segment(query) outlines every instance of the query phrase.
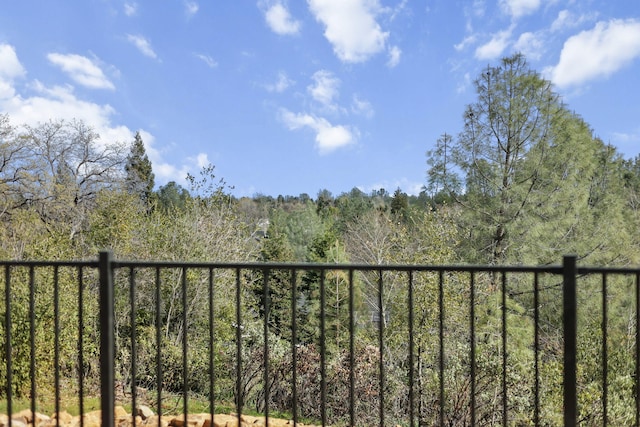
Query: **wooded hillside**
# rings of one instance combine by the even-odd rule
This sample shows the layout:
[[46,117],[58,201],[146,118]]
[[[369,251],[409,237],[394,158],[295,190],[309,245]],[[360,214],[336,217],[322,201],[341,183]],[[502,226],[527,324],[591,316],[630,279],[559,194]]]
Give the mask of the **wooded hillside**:
[[[487,68],[475,80],[477,99],[463,111],[464,127],[456,133],[445,132],[426,156],[424,190],[419,196],[381,190],[366,194],[357,188],[337,196],[324,189],[312,195],[234,197],[225,181],[215,176],[214,166],[205,167],[198,176],[187,176],[187,189],[173,182],[157,187],[140,134],[127,144],[104,144],[87,123],[52,120],[38,125],[13,127],[6,115],[0,115],[0,258],[16,260],[94,259],[99,250],[108,249],[119,259],[199,261],[256,261],[387,264],[558,264],[563,254],[577,254],[581,264],[604,266],[636,266],[640,261],[640,156],[625,160],[614,147],[599,139],[595,131],[564,104],[549,82],[530,69],[524,57],[515,55]],[[437,391],[429,365],[434,347],[433,324],[434,278],[425,278],[417,284],[416,305],[421,327],[415,338],[419,346],[421,417],[430,420]],[[630,287],[620,283],[610,294],[612,326],[609,334],[612,382],[629,388],[631,359],[623,352],[634,347]],[[541,344],[547,382],[544,397],[552,425],[559,418],[562,386],[557,382],[561,367],[559,310],[551,293],[543,302],[544,338]],[[514,331],[512,386],[530,387],[531,344],[522,337],[532,336],[532,301],[530,293],[514,291],[508,298]],[[345,277],[335,274],[327,291],[327,346],[335,378],[344,367],[348,291]],[[271,276],[270,295],[274,366],[283,366],[291,343],[288,278]],[[317,358],[318,278],[311,273],[302,278],[299,340],[302,354],[310,364]],[[399,373],[406,365],[406,348],[392,340],[407,329],[401,320],[391,318],[387,327],[389,398],[400,409],[407,384]],[[461,372],[469,345],[463,326],[453,326],[447,331],[450,348],[451,399],[466,388]],[[261,276],[247,277],[247,334],[255,334],[255,345],[246,349],[248,357],[258,357],[262,298]],[[172,372],[166,388],[179,390],[180,326],[167,317],[165,372]],[[585,359],[582,373],[582,407],[597,406],[598,355]],[[493,277],[477,283],[483,297],[478,300],[479,321],[489,328],[498,297]],[[362,324],[358,340],[364,373],[375,370],[377,343],[373,326]],[[495,364],[497,337],[488,333],[478,349],[487,386],[501,374]],[[376,278],[363,276],[357,282],[355,307],[365,318],[376,305]],[[457,277],[450,277],[446,310],[453,325],[467,325],[464,297],[455,297]],[[190,331],[192,354],[205,353],[208,334],[195,311]],[[612,398],[612,419],[623,424],[634,411],[627,398]],[[601,335],[595,315],[586,310],[581,333],[597,341]],[[150,377],[153,373],[153,342],[141,343],[138,356]],[[394,278],[388,278],[385,303],[391,307],[405,295],[393,288]],[[258,382],[244,397],[258,409],[262,406]],[[192,380],[194,393],[208,393],[204,372]],[[517,401],[513,409],[520,419],[530,419],[531,406]],[[28,393],[27,378],[15,375],[15,394]],[[216,361],[222,370],[233,365],[233,354],[221,353]],[[224,325],[232,324],[232,310],[223,306],[217,319]],[[224,326],[217,331],[222,340],[233,341],[232,327]],[[594,291],[580,303],[597,307],[601,297]],[[229,379],[217,382],[222,399],[235,399],[225,388]],[[165,303],[177,311],[178,295],[167,291]],[[50,366],[52,355],[44,350],[38,360],[39,366]],[[73,292],[70,288],[62,310],[73,312]],[[38,326],[50,321],[51,312],[38,312]],[[481,399],[488,414],[490,389],[483,389]],[[28,360],[17,357],[13,363],[24,372]],[[316,408],[307,401],[306,416],[317,417]],[[154,297],[141,287],[139,297],[150,302]],[[16,291],[17,305],[27,299],[26,292]],[[194,370],[204,362],[194,355],[190,363]],[[124,343],[130,333],[124,327],[117,332]],[[38,344],[52,341],[41,329]],[[288,411],[285,398],[272,406]],[[78,369],[70,361],[66,373],[73,376]],[[5,379],[0,377],[0,396],[6,395]],[[25,332],[16,330],[13,337],[26,339]],[[16,352],[23,351],[24,341],[13,346]],[[97,331],[88,327],[87,336],[95,338]],[[73,360],[73,347],[62,351]],[[125,366],[119,366],[122,378],[127,378]],[[39,374],[43,380],[51,373],[44,369]],[[140,309],[153,317],[151,306]],[[287,387],[284,379],[272,387]]]

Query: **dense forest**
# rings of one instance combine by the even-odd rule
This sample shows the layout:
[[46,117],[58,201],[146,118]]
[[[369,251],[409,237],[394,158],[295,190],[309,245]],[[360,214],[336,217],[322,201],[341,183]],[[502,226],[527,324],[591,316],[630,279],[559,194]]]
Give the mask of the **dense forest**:
[[[13,126],[8,115],[0,115],[0,259],[18,260],[62,260],[95,258],[99,250],[110,249],[118,259],[196,261],[251,261],[382,264],[558,264],[564,254],[577,254],[580,264],[604,266],[637,266],[640,260],[640,156],[626,160],[614,147],[602,141],[583,119],[565,105],[550,83],[529,67],[523,55],[514,55],[486,68],[475,80],[476,100],[463,111],[463,128],[456,134],[444,132],[425,156],[425,187],[417,197],[400,190],[365,193],[357,188],[337,196],[324,189],[314,195],[234,197],[228,183],[216,176],[213,165],[188,178],[186,188],[174,182],[157,187],[140,133],[129,143],[105,145],[87,123],[53,120],[34,126]],[[610,399],[610,419],[621,426],[633,415],[631,355],[634,344],[632,293],[625,282],[611,289],[610,382],[618,387]],[[463,371],[469,345],[464,329],[468,323],[465,297],[456,290],[464,281],[463,277],[447,277],[448,353],[449,425],[465,425],[468,419],[464,404],[468,387]],[[179,325],[178,304],[172,320],[166,316],[164,367],[167,389],[180,391],[180,330],[188,328],[194,340],[190,345],[191,390],[207,395],[208,372],[203,367],[209,336],[194,293],[188,325]],[[498,411],[492,381],[500,377],[498,338],[488,332],[492,325],[491,310],[499,301],[491,277],[479,278],[478,327],[487,331],[477,350],[481,379],[477,391],[483,425],[491,425]],[[431,325],[435,321],[433,276],[416,281],[420,329],[415,338],[419,351],[420,418],[425,422],[435,418],[438,385],[432,363],[437,346]],[[549,294],[544,305],[544,339],[540,342],[545,379],[542,398],[547,422],[552,426],[561,420],[561,328],[556,294]],[[525,395],[531,384],[531,345],[521,336],[532,336],[531,294],[514,292],[508,299],[512,327],[510,388]],[[301,281],[300,357],[307,365],[298,378],[309,390],[316,386],[317,364],[317,278],[308,273]],[[406,346],[397,340],[407,328],[401,319],[387,319],[385,357],[390,415],[406,412]],[[273,372],[288,372],[290,341],[286,277],[271,276],[273,317],[270,321]],[[331,404],[339,406],[346,393],[338,379],[349,366],[345,356],[344,305],[337,304],[328,313],[329,378],[335,378]],[[247,361],[260,361],[261,311],[260,276],[246,277],[247,333],[256,335],[246,350]],[[598,425],[598,401],[598,354],[583,357],[580,400],[587,421]],[[152,327],[141,313],[138,335],[147,339],[138,345],[139,385],[151,388],[155,362]],[[363,322],[358,328],[358,357],[362,375],[375,375],[378,352],[375,330]],[[216,360],[218,399],[233,402],[231,380],[222,373],[233,372],[234,353],[221,351]],[[14,384],[16,396],[29,393],[27,345],[16,340]],[[370,277],[357,279],[356,309],[366,313],[375,304]],[[222,342],[233,342],[232,309],[220,301],[218,334]],[[581,334],[591,339],[586,349],[602,338],[594,310],[584,309]],[[272,407],[290,411],[286,373],[274,380]],[[74,346],[63,346],[63,373],[71,377],[90,368],[76,366]],[[523,426],[531,417],[531,402],[513,398],[513,418]],[[375,416],[375,395],[367,402],[367,378],[358,383],[362,415]],[[69,325],[76,321],[74,291],[70,283],[61,303]],[[91,322],[87,328],[87,365],[95,364],[97,330]],[[245,401],[261,410],[260,380],[248,381]],[[38,352],[38,374],[46,384],[53,356],[45,349]],[[336,272],[329,300],[346,300],[345,279]],[[125,344],[119,346],[119,378],[130,383],[125,366],[131,357]],[[312,392],[300,406],[305,416],[319,417]],[[11,316],[25,316],[27,293],[14,284],[15,299],[26,303]],[[170,286],[180,279],[167,278],[166,307],[181,299]],[[27,338],[27,322],[14,321],[13,339]],[[586,293],[579,303],[595,307],[602,297],[595,291]],[[50,323],[53,314],[49,307],[38,310],[37,325]],[[38,345],[52,342],[46,328],[38,328]],[[391,290],[385,296],[390,307],[405,296]],[[52,290],[44,286],[38,289],[38,302],[47,301]],[[138,291],[142,302],[154,300],[142,285]],[[120,326],[119,342],[123,344],[130,332]],[[153,319],[153,304],[141,304]],[[0,396],[6,395],[6,381],[1,379]],[[216,285],[225,290],[231,284],[223,279]],[[119,315],[124,325],[128,315],[124,307]],[[87,312],[98,309],[88,301]],[[395,278],[385,278],[392,288]]]

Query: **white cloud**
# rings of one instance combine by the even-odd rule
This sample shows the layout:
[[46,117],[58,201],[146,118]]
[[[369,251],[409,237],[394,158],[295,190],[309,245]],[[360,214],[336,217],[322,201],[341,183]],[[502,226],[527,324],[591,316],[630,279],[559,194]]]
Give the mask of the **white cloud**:
[[125,15],[129,17],[134,16],[137,14],[138,6],[139,5],[135,2],[128,3],[127,1],[124,6],[124,11]]
[[551,25],[550,30],[552,32],[557,32],[566,30],[572,28],[574,28],[588,21],[595,21],[597,17],[597,12],[594,12],[577,16],[569,11],[565,9],[560,11],[557,17]]
[[550,28],[552,32],[560,31],[567,27],[571,26],[570,21],[571,23],[572,16],[571,12],[565,9],[559,12],[557,17],[552,24]]
[[640,20],[628,19],[630,20],[612,20],[608,22],[598,22],[592,30],[587,30],[569,38],[565,43],[561,52],[559,62],[556,66],[546,70],[554,84],[560,87],[566,87],[583,83],[596,78],[609,76],[640,56]]
[[138,35],[134,35],[128,34],[126,39],[137,48],[143,55],[156,59],[157,55],[152,48],[150,43],[147,39],[142,36]]
[[288,77],[286,73],[282,71],[278,73],[278,77],[276,82],[272,84],[265,85],[265,89],[270,92],[281,93],[286,90],[296,82]]
[[316,134],[315,139],[316,143],[316,147],[321,154],[327,154],[339,148],[350,145],[356,142],[357,136],[357,130],[352,130],[347,127],[340,125],[332,125],[330,122],[323,118],[301,113],[296,114],[285,109],[282,109],[280,115],[281,119],[290,130],[295,130],[303,128],[311,128]]
[[351,111],[356,114],[363,116],[367,118],[372,118],[374,115],[374,110],[370,102],[359,98],[356,94],[355,96],[354,94],[352,102]]
[[470,35],[466,37],[459,43],[454,45],[454,49],[457,51],[462,51],[467,46],[476,42],[476,35]]
[[334,52],[341,61],[351,63],[363,62],[384,50],[389,33],[383,31],[375,18],[382,10],[377,0],[307,0],[311,11],[317,20],[325,26],[324,36],[332,44]]
[[211,56],[203,54],[198,53],[194,53],[194,54],[197,58],[201,60],[210,68],[216,68],[218,65],[217,61],[214,60]]
[[526,32],[521,34],[518,40],[515,42],[514,47],[515,50],[522,53],[529,59],[536,60],[540,59],[544,50],[544,42],[541,35],[536,33]]
[[36,80],[29,86],[36,95],[26,97],[19,94],[7,99],[0,100],[0,109],[8,113],[13,123],[34,125],[54,119],[71,120],[76,119],[81,120],[93,127],[101,136],[100,142],[104,144],[127,141],[133,137],[132,131],[123,126],[118,126],[111,123],[111,117],[115,114],[115,110],[108,104],[102,105],[80,99],[74,94],[72,86],[59,86],[47,87]]
[[26,73],[18,58],[13,46],[6,44],[0,44],[0,79],[13,79],[24,76]]
[[23,77],[26,73],[16,54],[15,50],[12,46],[5,44],[0,44],[0,101],[4,99],[9,99],[15,96],[14,81],[16,78]]
[[478,17],[482,17],[485,15],[486,9],[486,5],[484,0],[474,0],[472,6],[472,10],[474,15]]
[[197,2],[191,1],[185,1],[184,4],[185,8],[185,12],[188,18],[190,18],[196,14],[199,10],[199,6]]
[[541,0],[500,0],[500,5],[503,11],[514,18],[518,18],[527,15],[529,15],[537,11],[541,4]]
[[81,85],[89,88],[98,89],[105,89],[114,90],[115,86],[104,74],[100,67],[96,65],[93,61],[86,57],[75,54],[70,54],[50,53],[46,57],[51,63],[61,68],[72,80]]
[[481,60],[492,60],[497,58],[502,54],[509,44],[509,40],[513,29],[513,25],[511,28],[497,33],[493,35],[490,41],[483,45],[478,47],[475,52],[475,58]]
[[[35,125],[52,120],[80,120],[90,126],[100,135],[99,144],[129,143],[133,140],[134,132],[126,126],[114,123],[113,118],[117,116],[117,111],[108,104],[100,104],[79,98],[74,92],[72,86],[46,86],[36,79],[28,84],[30,94],[18,93],[11,79],[23,76],[27,73],[20,63],[12,46],[0,44],[0,111],[8,114],[13,125]],[[172,164],[167,162],[168,155],[166,151],[155,147],[153,135],[144,131],[140,131],[159,184],[173,180],[185,185],[187,172],[199,169],[208,162],[206,155],[202,153],[176,161]]]
[[15,94],[15,90],[12,83],[8,81],[6,81],[1,78],[0,79],[0,102],[4,99],[10,98],[14,96]]
[[324,106],[330,108],[335,109],[335,106],[333,105],[334,99],[338,97],[339,93],[338,89],[341,81],[333,75],[330,71],[324,70],[319,70],[313,74],[312,79],[314,80],[314,84],[308,86],[307,89],[313,99],[320,103]]
[[186,157],[181,164],[174,164],[168,163],[164,160],[162,151],[153,148],[153,138],[148,145],[145,135],[141,131],[141,135],[145,144],[145,149],[152,164],[157,183],[165,183],[173,181],[183,186],[188,186],[188,181],[186,180],[187,174],[196,175],[194,174],[211,163],[206,153],[200,153],[195,156]]
[[264,2],[259,3],[265,8],[265,19],[270,29],[276,33],[282,35],[290,35],[299,33],[301,25],[300,21],[294,19],[285,5],[280,1],[276,1],[276,2],[267,7]]
[[396,46],[394,46],[389,49],[389,59],[387,63],[387,67],[393,68],[397,66],[399,64],[401,55],[402,53],[401,49]]

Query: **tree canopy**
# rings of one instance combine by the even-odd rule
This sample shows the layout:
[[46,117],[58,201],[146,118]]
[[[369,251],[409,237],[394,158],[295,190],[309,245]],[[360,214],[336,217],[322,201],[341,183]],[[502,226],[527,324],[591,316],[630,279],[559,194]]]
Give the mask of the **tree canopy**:
[[607,260],[606,251],[585,241],[595,229],[591,226],[597,218],[617,218],[615,205],[604,201],[604,195],[619,194],[619,181],[604,178],[619,167],[620,157],[612,147],[604,145],[581,118],[566,107],[550,83],[529,67],[523,55],[517,54],[503,59],[498,66],[488,66],[475,81],[477,100],[466,107],[463,118],[465,126],[455,139],[446,133],[427,154],[429,188],[435,193],[444,191],[463,211],[461,226],[468,237],[464,242],[463,257],[471,261],[498,264],[508,262],[549,263],[568,251],[602,262]]

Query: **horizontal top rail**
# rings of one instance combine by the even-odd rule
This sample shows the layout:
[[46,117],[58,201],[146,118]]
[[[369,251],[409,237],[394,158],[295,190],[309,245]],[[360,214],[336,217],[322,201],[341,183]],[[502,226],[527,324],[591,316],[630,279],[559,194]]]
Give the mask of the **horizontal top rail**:
[[54,266],[63,267],[89,267],[98,268],[99,264],[97,260],[30,260],[0,260],[0,266],[8,267],[56,267]]
[[[170,268],[187,268],[206,269],[210,268],[229,269],[264,269],[287,270],[293,269],[300,270],[327,270],[402,271],[463,272],[513,272],[563,274],[563,265],[530,266],[521,265],[437,264],[375,264],[353,263],[319,263],[297,262],[240,262],[226,261],[222,262],[200,261],[130,260],[119,260],[112,258],[110,263],[113,268],[149,268],[153,267]],[[84,267],[99,268],[99,260],[0,260],[0,266],[23,267],[27,266],[42,267]],[[608,267],[578,266],[576,271],[577,275],[600,274],[640,274],[640,267]]]
[[239,269],[301,270],[336,270],[391,271],[426,271],[437,272],[441,271],[454,272],[532,272],[558,274],[562,274],[562,266],[503,266],[459,265],[438,265],[384,264],[332,263],[285,263],[263,262],[185,262],[163,261],[112,261],[113,268],[148,268],[152,267],[173,268],[204,268]]

